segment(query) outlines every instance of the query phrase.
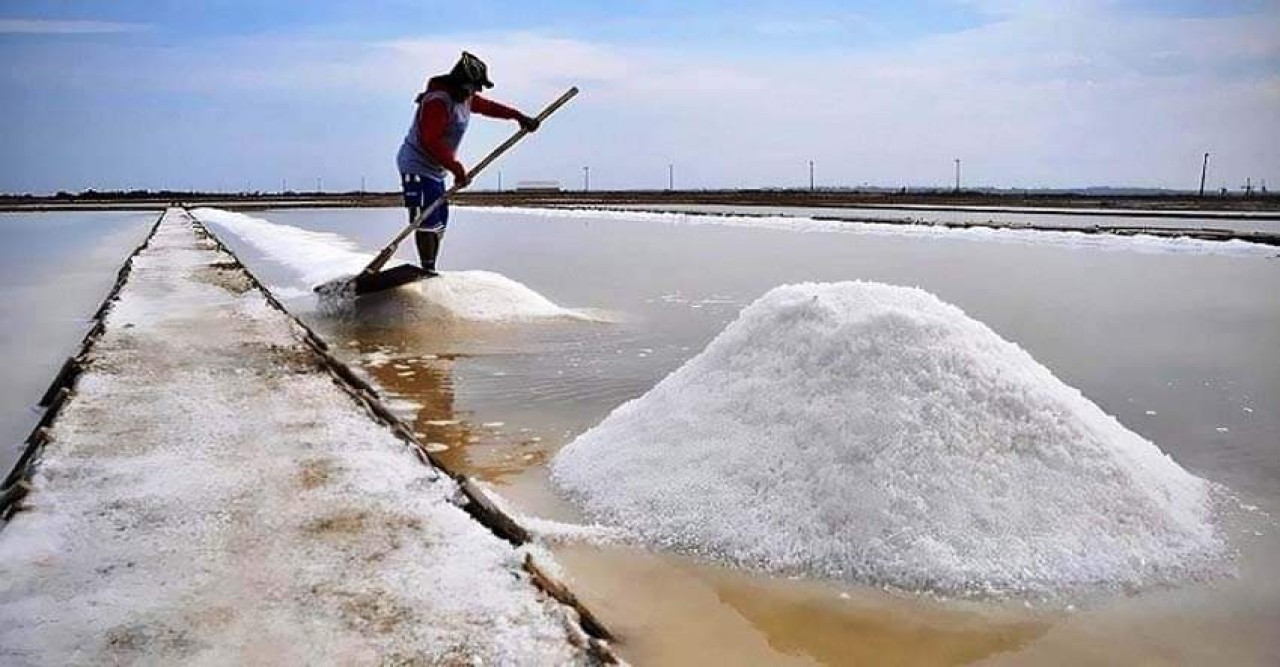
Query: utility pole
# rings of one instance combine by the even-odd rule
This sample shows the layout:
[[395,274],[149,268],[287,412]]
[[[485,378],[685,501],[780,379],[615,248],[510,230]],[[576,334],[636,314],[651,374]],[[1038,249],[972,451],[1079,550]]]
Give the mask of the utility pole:
[[590,183],[589,176],[590,170],[589,166],[583,166],[584,180],[584,192],[589,191],[590,187]]
[[815,189],[814,174],[814,161],[809,159],[809,190],[812,191]]
[[1207,165],[1210,153],[1206,152],[1203,156],[1202,171],[1199,189],[1199,197],[1203,197],[1204,195],[1207,171]]
[[281,183],[281,194],[283,194],[288,191],[287,190],[287,178],[282,178]]
[[502,193],[502,171],[498,169],[497,176],[497,191]]
[[668,188],[669,192],[674,190],[674,177],[673,164],[669,162],[668,167],[668,174],[669,178]]
[[1252,177],[1248,177],[1244,186],[1245,197],[1251,197],[1253,190],[1251,178]]
[[366,178],[363,174],[361,177],[361,183],[360,192],[363,196],[366,190]]
[[960,173],[961,175],[961,160],[958,158],[954,159],[955,165],[955,184],[954,191],[958,194],[960,191],[961,185]]
[[322,191],[322,177],[317,177],[316,180],[316,192],[318,193]]

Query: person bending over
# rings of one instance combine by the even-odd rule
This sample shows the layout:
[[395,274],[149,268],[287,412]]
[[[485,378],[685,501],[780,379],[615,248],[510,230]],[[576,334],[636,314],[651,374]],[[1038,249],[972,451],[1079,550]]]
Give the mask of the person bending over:
[[[480,90],[494,86],[487,76],[487,67],[478,57],[464,51],[450,72],[428,79],[425,90],[415,97],[416,111],[408,132],[397,154],[397,164],[401,177],[405,204],[411,221],[445,192],[444,181],[446,171],[451,173],[458,188],[465,188],[469,183],[466,168],[457,160],[456,153],[468,126],[472,111],[487,117],[517,121],[522,129],[531,132],[538,130],[539,121],[513,108],[481,96]],[[442,203],[420,226],[414,236],[423,271],[428,277],[436,275],[436,262],[448,218],[447,203]]]

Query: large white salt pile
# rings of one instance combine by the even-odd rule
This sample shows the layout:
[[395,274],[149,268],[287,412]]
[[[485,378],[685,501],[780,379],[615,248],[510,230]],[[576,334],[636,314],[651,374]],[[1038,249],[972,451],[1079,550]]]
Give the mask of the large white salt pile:
[[1189,576],[1216,560],[1224,548],[1211,523],[1211,485],[1185,471],[1153,444],[1127,429],[1017,346],[923,290],[860,282],[779,286],[751,305],[703,351],[640,398],[625,404],[563,449],[553,463],[554,481],[595,519],[621,524],[651,543],[759,568],[954,594],[1050,593],[1083,587],[1128,586]]

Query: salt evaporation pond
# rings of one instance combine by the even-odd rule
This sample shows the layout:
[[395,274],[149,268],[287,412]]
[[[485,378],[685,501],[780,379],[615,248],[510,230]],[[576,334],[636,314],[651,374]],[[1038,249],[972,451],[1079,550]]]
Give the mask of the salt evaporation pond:
[[66,357],[74,353],[90,325],[90,318],[111,288],[123,259],[145,238],[159,212],[115,211],[65,212],[0,213],[0,331],[0,359],[5,377],[0,393],[0,467],[6,474],[24,449],[22,444],[41,415],[35,406]]
[[[398,295],[353,317],[331,318],[317,311],[307,274],[345,270],[335,249],[369,257],[406,222],[402,209],[270,210],[250,214],[266,222],[266,243],[216,229],[262,279],[346,358],[371,377],[419,436],[454,467],[495,487],[518,512],[563,522],[582,522],[582,514],[552,491],[546,465],[556,452],[629,400],[640,397],[705,348],[752,302],[779,284],[860,280],[922,287],[1023,348],[1056,375],[1196,476],[1226,486],[1258,510],[1221,528],[1239,575],[1064,601],[1052,607],[889,593],[877,587],[810,577],[792,579],[626,544],[552,543],[579,595],[625,638],[619,649],[636,664],[1131,664],[1162,660],[1186,664],[1277,664],[1280,652],[1272,637],[1280,622],[1280,545],[1272,518],[1280,508],[1280,375],[1273,351],[1280,348],[1280,273],[1276,248],[1162,240],[998,232],[905,234],[873,225],[843,225],[817,221],[458,208],[454,208],[441,262],[446,272],[483,271],[503,275],[571,312],[613,311],[609,325],[561,317],[463,323],[416,310],[421,294]],[[316,261],[309,269],[286,242],[296,232],[317,233]]]
[[553,464],[554,479],[597,519],[631,528],[651,543],[773,571],[850,579],[864,583],[955,594],[1052,593],[1083,586],[1131,587],[1203,573],[1224,548],[1212,524],[1211,488],[1058,378],[1019,347],[925,291],[875,283],[849,282],[778,287],[751,305],[699,354],[641,397],[627,403],[561,450]]

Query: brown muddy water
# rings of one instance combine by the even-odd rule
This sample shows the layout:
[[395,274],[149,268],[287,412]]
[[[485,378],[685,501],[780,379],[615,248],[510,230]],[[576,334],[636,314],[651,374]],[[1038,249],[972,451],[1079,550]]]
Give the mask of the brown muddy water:
[[[620,637],[619,651],[635,664],[827,664],[1280,664],[1280,532],[1273,517],[1280,511],[1280,264],[1274,253],[1235,255],[1094,244],[1011,242],[968,236],[905,237],[867,232],[801,231],[607,217],[540,217],[510,212],[454,208],[441,262],[443,270],[482,269],[502,273],[565,307],[589,309],[608,320],[452,325],[414,318],[412,289],[363,306],[354,318],[319,313],[304,277],[306,257],[280,256],[226,232],[219,234],[280,297],[388,394],[408,423],[456,469],[483,479],[522,515],[567,522],[582,518],[549,487],[545,466],[560,448],[627,400],[637,397],[703,348],[745,305],[780,283],[861,279],[923,287],[992,327],[1194,473],[1230,488],[1251,511],[1229,517],[1224,527],[1236,551],[1235,576],[1127,594],[1105,594],[1055,605],[1010,601],[948,600],[860,584],[775,577],[623,544],[560,542],[551,545],[575,591]],[[333,209],[255,212],[274,225],[341,234],[371,253],[403,224],[402,211]]]

